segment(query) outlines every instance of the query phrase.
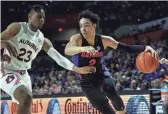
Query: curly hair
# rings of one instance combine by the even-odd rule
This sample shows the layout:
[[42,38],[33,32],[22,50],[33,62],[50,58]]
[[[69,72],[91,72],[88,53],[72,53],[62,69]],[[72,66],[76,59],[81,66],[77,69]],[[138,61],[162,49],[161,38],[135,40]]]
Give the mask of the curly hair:
[[81,12],[78,17],[78,23],[82,18],[86,18],[90,20],[91,22],[95,24],[99,22],[100,19],[98,15],[93,13],[94,12],[92,12],[88,10],[85,10]]

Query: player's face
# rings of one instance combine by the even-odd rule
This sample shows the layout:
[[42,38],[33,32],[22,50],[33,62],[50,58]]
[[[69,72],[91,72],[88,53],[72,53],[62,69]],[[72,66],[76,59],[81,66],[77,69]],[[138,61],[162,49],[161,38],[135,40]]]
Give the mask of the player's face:
[[45,19],[45,14],[44,10],[40,9],[42,10],[39,12],[33,12],[33,14],[29,17],[29,21],[30,21],[32,26],[37,29],[43,28],[41,27],[43,26]]
[[86,38],[86,39],[92,36],[93,34],[94,33],[95,33],[96,24],[93,24],[90,20],[86,18],[82,18],[79,22],[79,24],[80,30],[84,38]]

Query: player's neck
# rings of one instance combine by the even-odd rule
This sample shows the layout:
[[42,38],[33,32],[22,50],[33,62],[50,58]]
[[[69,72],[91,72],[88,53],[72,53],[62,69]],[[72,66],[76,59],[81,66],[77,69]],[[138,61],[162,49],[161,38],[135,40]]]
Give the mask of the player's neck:
[[33,32],[37,32],[38,29],[32,27],[30,23],[28,23],[28,25],[29,29]]
[[87,39],[86,38],[87,42],[91,45],[94,45],[95,41],[95,32],[94,34]]

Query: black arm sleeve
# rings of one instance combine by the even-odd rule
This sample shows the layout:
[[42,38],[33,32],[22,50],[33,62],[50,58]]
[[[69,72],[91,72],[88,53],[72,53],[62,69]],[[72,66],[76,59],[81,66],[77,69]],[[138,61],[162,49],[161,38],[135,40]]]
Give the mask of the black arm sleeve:
[[128,45],[121,43],[119,43],[117,49],[118,49],[124,52],[133,53],[139,53],[144,51],[146,46],[140,45]]

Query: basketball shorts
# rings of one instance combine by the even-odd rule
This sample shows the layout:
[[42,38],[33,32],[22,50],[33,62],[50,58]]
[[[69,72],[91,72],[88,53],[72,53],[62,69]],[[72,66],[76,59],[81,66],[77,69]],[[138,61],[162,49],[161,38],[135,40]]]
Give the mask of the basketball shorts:
[[11,96],[13,102],[17,103],[18,105],[19,103],[14,97],[14,92],[19,86],[23,85],[29,90],[31,91],[29,92],[32,92],[32,88],[30,76],[29,76],[27,71],[26,70],[22,71],[18,70],[20,71],[16,71],[7,69],[1,69],[0,76],[0,89],[1,89],[5,92]]

